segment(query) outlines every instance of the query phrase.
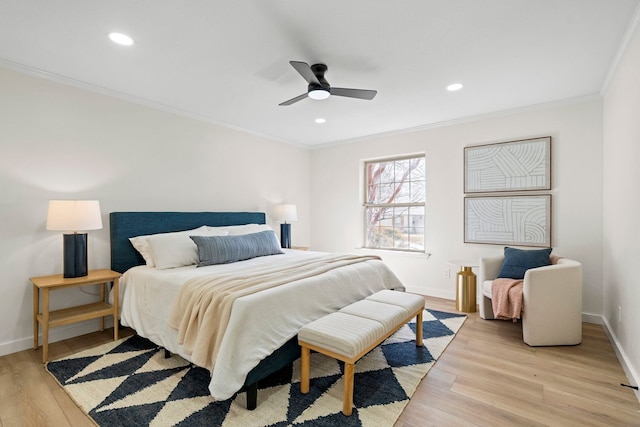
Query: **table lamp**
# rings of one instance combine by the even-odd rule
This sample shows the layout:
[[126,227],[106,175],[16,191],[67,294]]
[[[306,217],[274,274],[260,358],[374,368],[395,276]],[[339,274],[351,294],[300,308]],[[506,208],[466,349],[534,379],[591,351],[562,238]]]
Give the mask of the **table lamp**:
[[102,229],[102,222],[99,201],[95,200],[51,200],[49,203],[46,229],[50,230],[72,232],[63,234],[63,277],[67,278],[82,277],[88,275],[87,260],[87,233],[78,233],[82,231]]
[[287,221],[297,221],[297,212],[296,205],[290,204],[283,204],[275,206],[274,213],[274,219],[277,221],[282,221],[281,227],[281,248],[291,248],[291,225]]

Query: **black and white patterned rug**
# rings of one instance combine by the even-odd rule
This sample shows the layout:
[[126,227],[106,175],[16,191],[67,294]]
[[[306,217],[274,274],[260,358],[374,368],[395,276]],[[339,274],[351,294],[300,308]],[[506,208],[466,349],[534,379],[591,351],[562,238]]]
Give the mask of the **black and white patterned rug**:
[[342,415],[342,363],[315,352],[311,358],[311,389],[307,395],[299,392],[299,361],[262,381],[258,393],[258,408],[253,411],[246,410],[245,392],[225,401],[215,402],[208,393],[209,373],[205,369],[194,367],[177,355],[165,360],[163,350],[144,338],[137,336],[99,346],[47,364],[47,369],[84,412],[100,426],[321,426],[392,426],[406,405],[417,386],[453,338],[466,319],[465,315],[425,310],[423,321],[424,347],[415,347],[415,322],[408,324],[360,360],[355,367],[354,410],[351,418]]

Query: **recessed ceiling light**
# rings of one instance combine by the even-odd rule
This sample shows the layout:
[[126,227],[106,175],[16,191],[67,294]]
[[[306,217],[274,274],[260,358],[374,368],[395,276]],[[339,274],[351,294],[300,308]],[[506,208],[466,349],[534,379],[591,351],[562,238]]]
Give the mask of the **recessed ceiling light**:
[[454,83],[449,85],[448,85],[446,89],[449,91],[457,91],[462,89],[463,88],[463,84],[459,83]]
[[322,124],[326,122],[326,119],[324,118],[316,118],[315,121],[315,123]]
[[124,34],[115,32],[113,32],[108,34],[108,37],[115,43],[126,46],[130,46],[134,44],[134,40],[130,37]]

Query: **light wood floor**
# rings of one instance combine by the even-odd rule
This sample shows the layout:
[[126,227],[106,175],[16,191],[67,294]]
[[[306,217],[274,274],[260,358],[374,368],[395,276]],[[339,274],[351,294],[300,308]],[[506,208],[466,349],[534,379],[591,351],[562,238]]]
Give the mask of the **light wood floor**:
[[[601,325],[583,323],[583,341],[579,346],[556,347],[530,347],[523,343],[521,323],[482,320],[477,313],[469,313],[466,321],[454,339],[418,387],[409,404],[397,422],[395,427],[435,426],[640,426],[640,403],[631,389],[619,386],[621,382],[629,384]],[[455,302],[427,297],[427,308],[455,312]]]
[[[583,344],[570,347],[530,347],[522,342],[520,325],[504,321],[485,321],[472,312],[458,334],[419,386],[395,427],[440,426],[640,426],[640,404],[632,391],[619,385],[628,382],[600,325],[583,324]],[[24,351],[0,357],[0,427],[19,426],[94,426],[91,420],[82,413],[42,366],[41,349]],[[51,344],[49,348],[50,358],[55,359],[112,340],[111,330],[107,330]],[[444,311],[455,311],[455,302],[427,297],[427,307]],[[122,336],[130,335],[132,331],[124,329]]]

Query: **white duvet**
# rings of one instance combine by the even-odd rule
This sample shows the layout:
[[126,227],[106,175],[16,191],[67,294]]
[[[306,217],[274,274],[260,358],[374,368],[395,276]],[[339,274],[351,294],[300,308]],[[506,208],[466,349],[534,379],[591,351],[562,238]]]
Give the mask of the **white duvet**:
[[[294,336],[303,325],[383,289],[404,289],[401,283],[382,261],[371,260],[330,271],[320,275],[280,286],[237,299],[234,303],[226,333],[221,343],[209,386],[210,393],[217,400],[228,399],[241,388],[249,371],[262,360]],[[163,270],[142,266],[135,267],[125,272],[120,281],[121,297],[121,321],[123,325],[131,327],[140,335],[188,360],[177,341],[177,332],[168,326],[167,319],[180,287],[190,278],[217,272],[226,273],[235,271],[242,272],[248,268],[281,262],[285,257],[316,257],[324,254],[312,252],[285,250],[285,254],[261,257],[235,263],[196,268],[192,266]]]

